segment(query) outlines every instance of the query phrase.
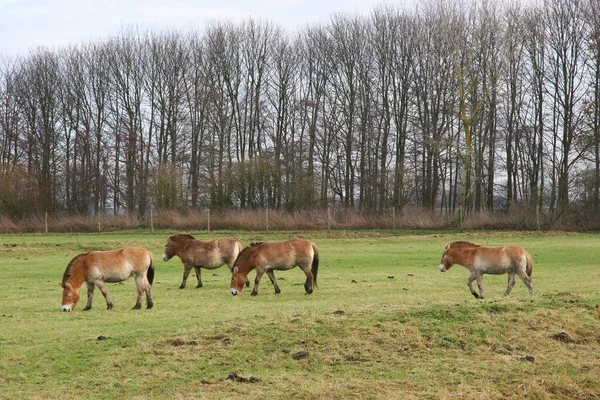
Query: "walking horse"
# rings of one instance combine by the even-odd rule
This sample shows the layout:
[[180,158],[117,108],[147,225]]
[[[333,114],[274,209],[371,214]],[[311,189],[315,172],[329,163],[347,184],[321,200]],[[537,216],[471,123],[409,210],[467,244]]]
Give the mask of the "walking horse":
[[[441,272],[446,272],[455,264],[462,265],[472,272],[467,281],[469,289],[474,297],[480,299],[484,298],[483,274],[491,274],[495,275],[508,274],[508,286],[503,296],[508,296],[515,283],[515,276],[519,276],[528,288],[530,295],[534,295],[531,278],[533,267],[533,262],[529,253],[519,246],[487,247],[464,241],[458,241],[447,244],[443,253],[439,268]],[[475,279],[478,283],[479,293],[474,290],[472,283]]]
[[253,243],[242,251],[234,263],[230,290],[233,295],[241,293],[248,274],[252,269],[256,269],[255,283],[251,295],[255,296],[258,292],[258,286],[262,277],[266,273],[274,286],[275,293],[279,295],[280,291],[273,270],[288,270],[298,265],[304,272],[306,276],[305,287],[306,294],[312,294],[313,286],[317,288],[317,278],[319,263],[319,251],[317,245],[307,240],[297,239],[284,242],[269,242]]

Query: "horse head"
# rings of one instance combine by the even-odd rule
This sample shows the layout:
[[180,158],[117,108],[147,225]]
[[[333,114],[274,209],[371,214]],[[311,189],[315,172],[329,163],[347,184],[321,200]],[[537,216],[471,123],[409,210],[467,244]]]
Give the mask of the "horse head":
[[470,249],[477,247],[482,247],[477,244],[465,241],[455,241],[447,244],[443,253],[439,268],[441,272],[446,272],[456,263],[461,261],[456,261],[462,259],[464,254]]
[[164,261],[168,261],[174,256],[178,254],[179,250],[183,245],[185,243],[196,238],[191,235],[187,234],[176,234],[169,237],[166,244],[165,249],[163,253],[162,258]]
[[247,273],[243,275],[240,271],[238,266],[235,266],[232,271],[232,274],[230,291],[233,295],[237,295],[238,294],[242,291],[246,281],[246,277]]
[[69,263],[64,273],[62,281],[58,284],[63,288],[62,305],[62,311],[72,311],[79,300],[80,296],[78,290],[83,282],[83,277],[81,265],[81,262],[87,254],[82,253],[74,257]]
[[166,243],[165,248],[162,255],[162,258],[165,262],[170,260],[175,254],[173,250],[173,247],[171,243],[171,238],[168,238]]
[[79,300],[80,296],[78,290],[73,287],[68,281],[65,281],[59,285],[63,288],[62,303],[62,312],[72,311],[76,305]]
[[246,282],[246,278],[248,274],[255,266],[253,263],[254,257],[251,256],[256,252],[255,250],[260,243],[252,243],[250,246],[243,249],[236,259],[232,270],[232,274],[230,291],[234,295],[240,294]]
[[447,244],[443,253],[442,256],[440,263],[439,268],[441,272],[445,272],[447,271],[453,266],[454,262],[452,256],[448,253],[451,248],[452,243],[448,243],[450,244]]

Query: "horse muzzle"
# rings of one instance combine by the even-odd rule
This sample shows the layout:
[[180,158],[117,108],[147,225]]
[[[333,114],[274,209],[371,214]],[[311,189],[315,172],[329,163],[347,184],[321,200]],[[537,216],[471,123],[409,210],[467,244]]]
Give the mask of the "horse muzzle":
[[62,311],[64,312],[68,312],[72,311],[72,305],[68,304],[69,305],[63,305],[62,307]]
[[446,269],[443,264],[440,264],[439,268],[441,272],[446,272]]
[[162,254],[162,258],[164,261],[168,261],[169,259],[166,255],[165,253]]
[[234,296],[239,294],[240,293],[237,289],[233,288],[231,288],[230,291],[233,296],[234,294]]

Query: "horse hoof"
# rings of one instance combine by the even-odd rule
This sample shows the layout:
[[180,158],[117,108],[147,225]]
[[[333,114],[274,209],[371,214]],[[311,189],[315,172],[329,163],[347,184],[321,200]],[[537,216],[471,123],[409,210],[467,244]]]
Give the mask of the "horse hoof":
[[112,303],[107,305],[107,310],[111,310],[113,308],[113,304]]
[[251,296],[256,296],[257,294],[257,292],[253,292],[255,291],[251,292]]
[[85,311],[87,311],[91,309],[91,307],[86,307],[82,310]]
[[137,304],[132,308],[135,309],[141,309],[141,304]]
[[151,303],[147,305],[147,309],[151,309],[153,307],[153,303]]

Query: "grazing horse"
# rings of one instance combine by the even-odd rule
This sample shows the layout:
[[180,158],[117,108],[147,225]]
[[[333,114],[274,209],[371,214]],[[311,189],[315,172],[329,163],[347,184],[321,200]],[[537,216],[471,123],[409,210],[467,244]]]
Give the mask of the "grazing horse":
[[115,283],[127,280],[130,276],[134,276],[138,294],[134,309],[140,309],[144,291],[146,294],[147,308],[152,308],[151,286],[154,278],[154,261],[152,253],[142,248],[136,247],[128,247],[110,251],[94,251],[77,255],[70,262],[65,271],[60,285],[63,289],[62,311],[71,311],[76,305],[80,297],[78,290],[85,281],[87,283],[88,293],[88,300],[84,311],[91,309],[95,285],[100,289],[106,300],[108,309],[112,309],[113,304],[108,294],[106,283]]
[[[184,289],[191,269],[195,268],[196,276],[198,281],[197,288],[203,287],[201,277],[201,268],[212,270],[227,264],[231,272],[234,262],[242,250],[242,246],[240,242],[234,239],[225,238],[208,241],[199,240],[188,234],[175,234],[168,238],[162,258],[166,262],[176,255],[180,258],[184,266],[183,280],[179,288]],[[249,280],[245,283],[249,286]]]
[[241,252],[234,264],[230,290],[233,295],[239,294],[242,290],[244,281],[247,280],[247,275],[252,269],[256,269],[256,275],[254,287],[251,295],[257,295],[259,283],[264,273],[268,275],[275,289],[275,294],[280,294],[273,270],[288,270],[296,266],[300,267],[306,275],[306,280],[304,286],[307,294],[312,294],[313,286],[317,288],[317,278],[319,262],[319,251],[315,243],[305,240],[297,239],[284,242],[267,242],[253,243]]
[[[448,270],[456,263],[465,267],[472,272],[467,281],[467,285],[475,298],[484,299],[483,274],[491,274],[495,275],[508,274],[508,286],[503,296],[508,296],[515,283],[515,275],[517,275],[523,280],[529,291],[531,296],[534,295],[531,277],[533,266],[533,262],[530,254],[521,247],[517,246],[486,247],[463,241],[458,241],[447,244],[443,253],[439,268],[442,273]],[[472,282],[476,279],[479,290],[479,294],[473,289]]]

